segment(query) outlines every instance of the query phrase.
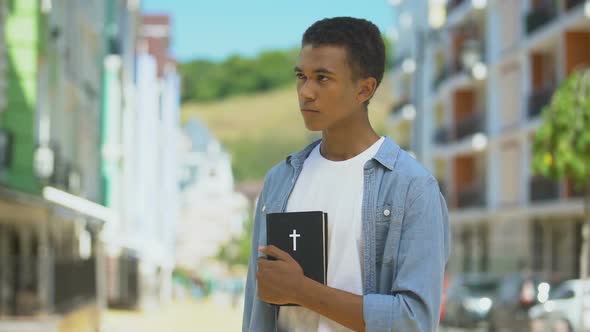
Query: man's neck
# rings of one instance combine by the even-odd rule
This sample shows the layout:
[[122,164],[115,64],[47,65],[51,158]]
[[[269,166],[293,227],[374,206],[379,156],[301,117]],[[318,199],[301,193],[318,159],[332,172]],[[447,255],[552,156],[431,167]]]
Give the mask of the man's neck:
[[366,121],[350,121],[351,125],[344,125],[337,128],[327,129],[322,132],[322,143],[320,147],[320,152],[325,159],[336,161],[340,161],[352,158],[361,153],[374,144],[380,137],[372,128],[367,117]]

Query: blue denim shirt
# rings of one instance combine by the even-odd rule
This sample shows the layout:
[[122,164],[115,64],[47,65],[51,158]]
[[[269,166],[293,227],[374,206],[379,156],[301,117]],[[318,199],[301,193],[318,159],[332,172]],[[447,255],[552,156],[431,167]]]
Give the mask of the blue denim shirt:
[[[387,136],[378,153],[364,165],[364,189],[362,207],[363,279],[363,313],[366,331],[434,331],[438,328],[445,266],[450,254],[450,236],[447,206],[434,177],[416,160],[402,149]],[[277,331],[278,307],[259,300],[256,279],[256,259],[263,255],[258,252],[258,245],[266,245],[266,213],[285,211],[289,196],[302,169],[304,161],[320,139],[301,151],[291,155],[268,172],[256,207],[252,249],[246,284],[243,323],[243,331],[261,332],[266,331]]]

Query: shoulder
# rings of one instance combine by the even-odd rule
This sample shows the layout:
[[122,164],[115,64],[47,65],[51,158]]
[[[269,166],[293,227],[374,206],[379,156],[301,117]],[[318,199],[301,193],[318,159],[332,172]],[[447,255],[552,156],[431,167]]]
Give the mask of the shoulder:
[[311,152],[313,148],[317,146],[321,140],[316,140],[308,145],[302,150],[291,154],[284,159],[280,162],[275,165],[266,173],[264,181],[266,186],[270,186],[275,185],[287,179],[293,170],[294,164],[301,165]]
[[440,190],[438,182],[431,172],[419,161],[402,149],[400,149],[395,163],[393,172],[400,178],[400,182],[406,184],[407,196],[408,200],[411,201],[425,192],[431,194],[438,194]]
[[271,167],[270,170],[266,173],[265,178],[265,184],[275,182],[283,176],[288,170],[289,166],[286,160],[284,160]]

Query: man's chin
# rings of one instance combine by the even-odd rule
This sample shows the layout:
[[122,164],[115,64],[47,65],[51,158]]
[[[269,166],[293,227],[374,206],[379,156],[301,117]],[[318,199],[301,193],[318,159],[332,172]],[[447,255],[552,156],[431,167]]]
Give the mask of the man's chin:
[[324,128],[317,125],[309,124],[310,125],[306,124],[306,128],[310,131],[314,131],[315,132],[324,130],[322,129]]

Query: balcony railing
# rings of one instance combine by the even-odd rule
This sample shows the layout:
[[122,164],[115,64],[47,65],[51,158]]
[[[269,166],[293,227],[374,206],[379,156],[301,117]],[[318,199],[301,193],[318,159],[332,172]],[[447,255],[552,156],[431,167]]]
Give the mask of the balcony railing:
[[450,131],[447,127],[439,127],[435,132],[433,139],[434,138],[435,143],[440,144],[445,144],[449,142],[451,138]]
[[457,208],[479,207],[484,206],[485,202],[485,186],[480,184],[476,184],[478,185],[473,185],[458,191],[457,194]]
[[403,54],[404,55],[399,55],[393,59],[392,65],[392,69],[395,69],[402,65],[403,61],[407,58],[407,55]]
[[537,30],[550,22],[557,17],[557,9],[552,1],[546,1],[532,9],[526,14],[525,19],[525,25],[527,34],[531,34]]
[[554,84],[547,87],[534,92],[529,96],[528,101],[528,108],[527,112],[528,118],[533,118],[539,115],[542,111],[543,107],[549,104],[555,89]]
[[485,113],[481,111],[468,116],[456,124],[456,128],[455,139],[459,140],[479,132],[485,132]]
[[434,81],[433,86],[435,90],[446,80],[453,76],[463,72],[463,65],[459,59],[455,59],[450,63],[446,64],[440,68],[436,76]]
[[466,0],[450,0],[447,2],[446,9],[447,13],[449,13],[458,7],[462,5],[465,1]]
[[[57,260],[47,257],[0,256],[0,264],[2,273],[0,273],[0,316],[32,316],[44,313],[66,313],[80,305],[96,300],[97,289],[96,274],[96,263],[95,259],[79,260]],[[40,284],[47,285],[47,288],[39,288]],[[40,282],[39,276],[45,279]]]
[[440,180],[439,179],[438,183],[441,194],[442,194],[447,202],[448,202],[449,199],[447,190],[446,183],[444,181]]
[[392,115],[396,114],[400,114],[405,106],[408,105],[409,101],[407,99],[403,99],[393,105],[390,112],[391,112]]
[[584,3],[585,3],[586,0],[566,0],[565,2],[565,6],[566,10],[569,10],[578,6]]
[[559,183],[550,179],[540,176],[535,176],[530,179],[529,187],[530,185],[530,201],[533,202],[552,200],[559,199]]
[[464,70],[463,66],[459,58],[454,58],[452,62],[449,65],[448,69],[449,73],[449,77],[451,77],[454,75],[462,73]]
[[580,198],[585,197],[586,191],[590,189],[590,188],[579,187],[575,184],[577,183],[571,179],[567,181],[567,196],[570,198]]
[[447,66],[445,65],[440,68],[439,69],[434,80],[433,85],[434,90],[437,90],[440,85],[449,77],[449,71]]

